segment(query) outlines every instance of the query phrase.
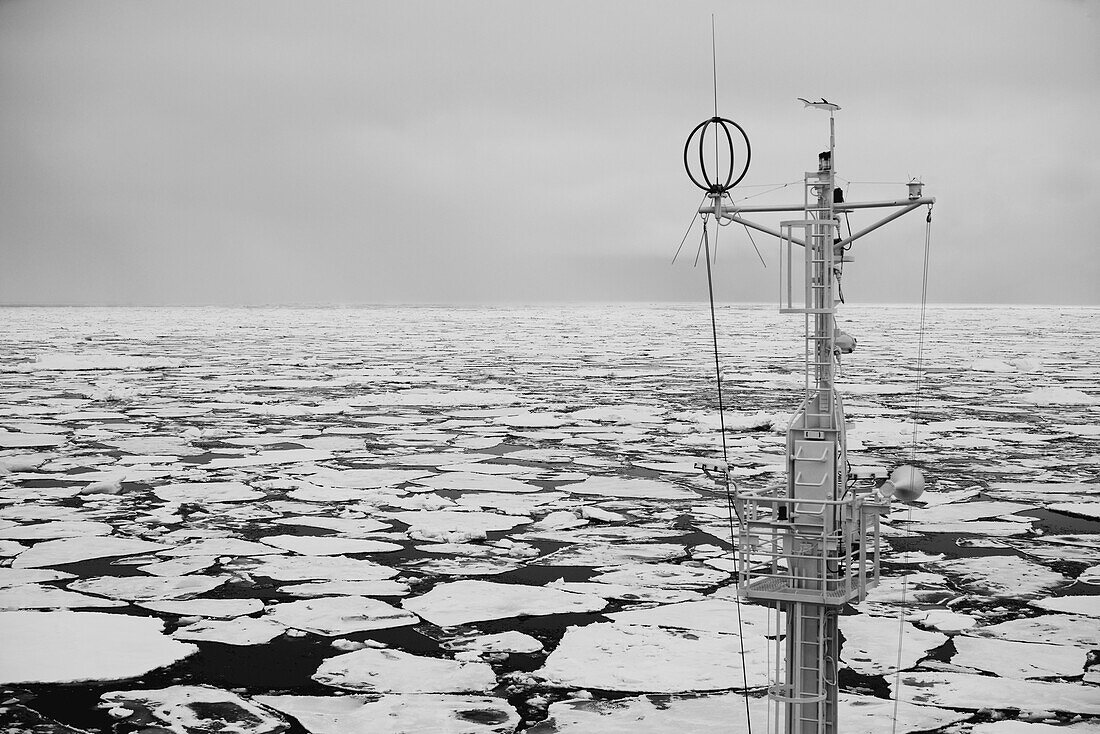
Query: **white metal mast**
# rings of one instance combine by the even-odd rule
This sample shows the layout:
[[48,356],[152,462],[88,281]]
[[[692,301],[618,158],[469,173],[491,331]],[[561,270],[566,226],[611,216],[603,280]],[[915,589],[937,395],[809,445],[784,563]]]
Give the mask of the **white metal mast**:
[[[776,605],[785,621],[785,634],[777,639],[777,661],[783,661],[769,694],[776,706],[775,731],[785,734],[837,734],[838,614],[845,604],[861,601],[878,580],[879,517],[893,495],[914,500],[924,486],[918,470],[907,467],[876,488],[875,477],[851,476],[846,458],[845,419],[842,401],[833,383],[838,348],[835,309],[839,302],[837,281],[847,245],[908,211],[935,202],[912,184],[905,200],[856,203],[844,202],[835,185],[835,103],[802,101],[808,106],[830,112],[829,150],[820,154],[817,169],[804,175],[803,201],[800,205],[746,206],[719,203],[727,188],[711,182],[702,168],[712,201],[699,210],[776,236],[782,241],[780,312],[805,316],[805,397],[788,427],[786,439],[786,485],[760,490],[737,490],[733,495],[740,525],[737,545],[739,593],[745,598]],[[840,236],[838,212],[885,207],[895,211],[846,239]],[[743,218],[749,212],[800,212],[800,218],[781,221],[779,231]],[[795,299],[795,245],[802,251],[802,299]],[[702,469],[719,470],[728,487],[728,468],[721,462],[701,462]]]

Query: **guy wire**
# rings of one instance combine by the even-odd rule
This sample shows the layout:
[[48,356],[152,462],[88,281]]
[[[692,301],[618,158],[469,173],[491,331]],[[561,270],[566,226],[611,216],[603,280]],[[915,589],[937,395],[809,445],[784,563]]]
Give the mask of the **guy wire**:
[[[730,489],[728,454],[724,418],[724,405],[716,324],[715,304],[708,232],[708,217],[703,218],[703,240],[705,251],[706,267],[714,353],[723,461],[725,465],[725,490],[727,502],[731,544],[736,550],[736,540],[733,524],[734,504]],[[740,596],[739,592],[735,597],[742,672],[743,676],[745,711],[748,734],[752,732],[748,690],[749,686],[745,655]],[[718,233],[716,228],[716,239]]]

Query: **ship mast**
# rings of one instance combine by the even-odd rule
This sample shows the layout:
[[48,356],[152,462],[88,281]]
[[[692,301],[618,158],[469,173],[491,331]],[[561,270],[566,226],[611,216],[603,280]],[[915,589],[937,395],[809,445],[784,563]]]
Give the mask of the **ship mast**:
[[[807,106],[829,112],[829,149],[819,154],[817,169],[804,174],[802,204],[751,206],[723,203],[729,185],[711,183],[703,161],[704,139],[708,122],[724,130],[732,168],[733,144],[729,124],[745,135],[736,123],[716,117],[699,127],[700,164],[710,200],[699,213],[739,223],[781,239],[780,312],[804,316],[805,396],[786,430],[786,485],[758,490],[735,490],[732,495],[739,522],[737,545],[738,586],[741,597],[775,606],[784,621],[785,635],[776,638],[778,670],[768,694],[776,708],[773,730],[785,734],[836,734],[839,648],[838,615],[845,604],[861,602],[879,579],[879,518],[892,496],[914,500],[923,488],[923,479],[914,467],[900,467],[883,483],[884,476],[856,476],[847,467],[844,406],[833,381],[840,353],[854,349],[854,340],[836,329],[835,314],[840,301],[838,280],[849,244],[916,207],[933,204],[935,199],[922,196],[920,184],[911,184],[907,200],[847,203],[836,186],[835,113],[841,108],[833,103],[804,101]],[[845,239],[840,234],[838,213],[875,207],[892,210],[878,221]],[[744,218],[743,214],[758,212],[796,212],[799,218],[780,221],[779,231]],[[726,463],[706,461],[699,466],[718,475],[727,488],[732,485]],[[801,270],[802,294],[797,298],[796,270]],[[689,177],[703,189],[688,165]]]

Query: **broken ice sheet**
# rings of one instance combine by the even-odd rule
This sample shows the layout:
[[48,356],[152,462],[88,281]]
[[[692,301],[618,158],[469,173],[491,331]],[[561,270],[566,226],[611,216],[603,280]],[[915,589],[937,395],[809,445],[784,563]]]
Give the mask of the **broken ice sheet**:
[[839,616],[839,627],[845,639],[841,649],[841,661],[854,671],[866,675],[887,675],[897,671],[899,662],[901,670],[912,667],[932,649],[941,645],[949,639],[945,634],[918,629],[911,624],[894,618],[860,615]]
[[564,485],[562,489],[571,493],[615,497],[627,497],[645,499],[685,500],[699,498],[696,493],[669,483],[655,480],[599,476],[591,476],[582,482]]
[[184,484],[172,484],[155,487],[152,492],[161,499],[170,502],[183,502],[197,504],[203,504],[223,502],[242,502],[260,499],[264,497],[264,492],[252,489],[242,482],[232,481],[219,481],[217,482],[192,482]]
[[[618,691],[645,692],[688,692],[764,686],[768,684],[768,658],[772,642],[761,635],[744,636],[694,630],[672,630],[661,627],[639,626],[617,623],[596,623],[581,627],[570,627],[543,667],[534,673],[553,687],[579,687]],[[742,644],[745,648],[743,661],[748,673],[747,685],[742,674]]]
[[1093,617],[1100,617],[1100,596],[1090,595],[1067,595],[1059,597],[1049,597],[1029,602],[1034,606],[1046,610]]
[[155,724],[174,734],[187,734],[191,732],[223,732],[227,734],[275,734],[286,730],[287,726],[284,719],[234,693],[209,686],[176,685],[167,688],[110,692],[102,695],[100,706],[117,718],[124,718],[130,725]]
[[312,677],[320,683],[341,689],[377,693],[391,692],[404,693],[457,693],[487,691],[497,686],[496,675],[488,664],[477,662],[466,662],[413,655],[399,650],[366,648],[325,660]]
[[271,605],[266,611],[265,618],[279,623],[287,627],[330,637],[357,632],[406,626],[418,623],[419,619],[416,615],[375,599],[361,596],[334,596],[311,598]]
[[164,623],[154,618],[95,612],[52,611],[48,612],[15,611],[0,613],[0,648],[5,652],[0,657],[0,683],[69,683],[85,681],[108,681],[137,677],[156,669],[170,665],[196,652],[197,646],[178,642],[162,634]]
[[267,556],[258,559],[244,558],[237,560],[232,566],[232,570],[241,570],[253,575],[266,577],[281,581],[367,581],[388,579],[400,573],[395,569],[368,561],[338,556],[308,557],[304,556]]
[[283,634],[288,628],[271,620],[246,617],[240,617],[229,620],[216,620],[204,619],[189,625],[176,629],[171,636],[176,639],[195,641],[215,642],[223,644],[246,646],[264,644]]
[[442,542],[457,542],[484,538],[487,532],[508,530],[518,525],[530,523],[532,518],[488,512],[445,510],[421,510],[387,513],[394,519],[409,525],[409,535],[415,539]]
[[255,696],[253,700],[293,717],[311,734],[344,734],[391,731],[406,734],[512,734],[520,722],[519,714],[503,699],[480,696],[429,694],[388,694],[380,697],[349,696]]
[[66,585],[70,590],[130,601],[152,601],[172,599],[184,599],[204,593],[224,584],[229,577],[195,576],[173,576],[106,576],[77,580]]
[[966,635],[1027,642],[1057,644],[1067,644],[1088,649],[1100,648],[1100,628],[1094,619],[1070,614],[1054,614],[1028,618],[1011,619],[997,624],[966,630]]
[[126,606],[125,602],[100,598],[61,589],[56,587],[37,584],[23,584],[0,589],[0,610],[96,608]]
[[1019,678],[1072,677],[1082,674],[1087,659],[1087,650],[1064,645],[1039,644],[962,636],[955,636],[953,642],[956,652],[950,660],[953,664],[984,671],[1003,677]]
[[203,617],[221,619],[229,619],[259,612],[264,608],[264,603],[258,599],[194,599],[192,600],[182,600],[139,602],[138,606],[163,614],[193,617]]
[[685,556],[687,552],[685,546],[677,544],[659,543],[632,543],[576,545],[569,546],[539,558],[539,565],[599,567],[630,565],[650,561],[663,561]]
[[1049,682],[947,672],[914,672],[901,674],[901,698],[915,703],[970,710],[988,709],[1020,709],[1038,707],[1047,710],[1096,715],[1100,713],[1100,696],[1097,696],[1095,687],[1078,683]]
[[279,587],[279,592],[293,596],[302,597],[341,596],[402,596],[408,594],[410,590],[409,586],[404,582],[386,579],[387,580],[359,580],[317,581],[300,584],[284,585]]
[[[548,719],[530,728],[529,734],[665,734],[676,730],[695,734],[738,734],[749,731],[745,711],[746,703],[753,731],[766,731],[769,716],[767,699],[756,697],[745,698],[738,692],[693,697],[652,695],[607,700],[587,698],[571,699],[551,704]],[[838,700],[838,719],[845,734],[878,734],[889,730],[901,734],[929,731],[969,718],[970,714],[900,702],[895,719],[895,702],[868,696],[840,693]]]
[[262,543],[303,555],[316,556],[331,556],[336,555],[382,553],[402,550],[403,546],[398,544],[374,540],[325,536],[305,536],[279,535],[277,536],[267,536],[260,539]]
[[985,556],[977,558],[964,558],[940,561],[930,564],[937,569],[957,578],[958,582],[971,593],[997,597],[1034,597],[1046,591],[1066,585],[1072,580],[1041,565],[1016,556]]
[[479,491],[513,493],[539,492],[542,488],[538,485],[504,476],[467,472],[446,472],[431,477],[415,480],[418,484],[438,490],[471,491]]
[[171,546],[137,539],[114,536],[84,536],[86,537],[66,538],[39,542],[15,558],[12,565],[17,568],[37,568],[64,565],[94,559],[138,554],[169,549]]
[[645,564],[628,565],[598,574],[590,578],[591,582],[608,584],[669,589],[702,589],[716,585],[730,578],[730,574],[704,565],[663,563],[643,563]]
[[528,654],[538,652],[543,649],[543,644],[537,639],[524,633],[516,631],[508,631],[503,633],[484,635],[468,635],[460,636],[442,644],[445,649],[453,651],[472,651],[482,654],[505,653],[524,653]]
[[404,600],[401,605],[440,627],[451,627],[478,621],[509,618],[525,615],[532,616],[552,614],[601,611],[606,605],[606,601],[600,597],[563,591],[559,589],[518,584],[502,584],[477,580],[461,580],[454,582],[439,584],[425,594]]

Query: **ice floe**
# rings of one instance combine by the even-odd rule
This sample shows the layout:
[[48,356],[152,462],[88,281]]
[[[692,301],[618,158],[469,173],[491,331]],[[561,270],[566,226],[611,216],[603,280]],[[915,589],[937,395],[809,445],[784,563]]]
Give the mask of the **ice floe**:
[[267,709],[243,698],[235,693],[210,686],[177,685],[166,688],[110,692],[101,696],[102,706],[115,718],[124,719],[129,726],[154,725],[158,731],[166,730],[175,734],[188,734],[192,732],[222,732],[226,734],[277,734],[286,730],[286,720]]
[[908,672],[901,675],[901,693],[893,693],[911,702],[949,708],[976,710],[989,708],[1018,710],[1039,707],[1049,710],[1096,715],[1100,714],[1100,699],[1094,687],[1077,683],[1051,682],[947,672]]
[[512,734],[520,722],[518,712],[502,699],[481,696],[426,694],[390,694],[371,697],[352,695],[335,697],[307,696],[255,696],[254,700],[294,718],[311,734],[350,734],[354,732],[373,732],[396,731],[409,734]]
[[225,583],[229,579],[222,577],[188,575],[176,577],[150,576],[106,576],[83,579],[71,582],[67,586],[70,590],[130,601],[152,601],[189,598],[209,591]]
[[248,646],[264,644],[283,634],[287,628],[283,625],[267,619],[247,617],[238,617],[227,621],[204,619],[189,625],[176,629],[171,636],[176,639],[193,641],[210,642],[241,646]]
[[1088,654],[1085,650],[1066,645],[1054,645],[960,636],[956,636],[952,641],[956,651],[950,660],[953,664],[984,671],[1003,677],[1020,678],[1072,677],[1082,674]]
[[265,495],[262,491],[254,490],[242,482],[230,481],[219,481],[217,482],[196,482],[184,484],[173,484],[156,487],[153,491],[156,496],[163,500],[171,502],[184,502],[200,504],[223,502],[242,502],[260,499]]
[[496,676],[489,664],[418,656],[397,650],[367,648],[326,659],[312,677],[320,683],[337,688],[375,693],[459,693],[489,691],[497,685]]
[[181,616],[193,616],[217,619],[230,619],[258,612],[264,609],[264,603],[258,599],[193,599],[188,600],[154,601],[137,603],[141,607],[162,614]]
[[5,651],[0,657],[0,683],[72,683],[86,681],[110,681],[137,677],[156,669],[170,665],[196,652],[197,646],[176,641],[162,634],[164,623],[157,619],[97,612],[52,611],[48,612],[15,611],[0,613],[0,647]]
[[591,476],[582,482],[565,485],[562,489],[577,494],[662,500],[697,499],[698,495],[691,491],[666,482],[648,479],[634,479],[600,476]]
[[303,555],[322,556],[379,553],[402,550],[403,546],[393,543],[374,540],[323,536],[304,536],[280,535],[261,538],[262,543]]
[[559,589],[518,584],[503,584],[477,580],[462,580],[438,585],[425,594],[403,600],[402,606],[438,626],[451,627],[477,621],[500,619],[521,616],[534,616],[551,614],[601,611],[606,605],[606,601],[598,596],[568,592]]
[[311,598],[271,605],[266,612],[266,617],[287,627],[326,636],[336,636],[355,632],[398,627],[416,624],[419,620],[417,615],[372,598],[360,596],[334,596]]
[[40,542],[16,556],[12,564],[15,568],[37,568],[64,565],[95,559],[139,554],[170,549],[171,546],[137,539],[114,536],[86,536],[74,538],[65,538]]
[[[635,692],[688,692],[764,686],[768,681],[768,651],[773,642],[757,635],[741,638],[736,635],[693,630],[674,630],[661,627],[610,623],[596,623],[581,627],[570,627],[558,645],[535,675],[547,681],[549,686]],[[744,662],[748,673],[747,684],[742,672],[742,644],[744,648]]]
[[1068,595],[1057,597],[1050,597],[1034,600],[1030,603],[1034,606],[1050,611],[1061,612],[1092,617],[1100,617],[1100,596],[1090,595]]

